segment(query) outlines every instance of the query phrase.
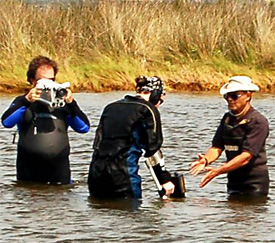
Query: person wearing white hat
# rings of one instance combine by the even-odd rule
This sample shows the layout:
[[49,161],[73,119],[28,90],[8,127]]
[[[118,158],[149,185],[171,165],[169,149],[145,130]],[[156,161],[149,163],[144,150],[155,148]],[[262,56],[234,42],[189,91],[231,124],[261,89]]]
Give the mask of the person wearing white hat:
[[[227,187],[229,195],[267,196],[269,188],[269,179],[265,146],[266,140],[269,134],[269,125],[267,119],[255,109],[251,105],[252,93],[259,91],[259,87],[255,84],[253,84],[250,78],[246,76],[235,76],[230,78],[228,82],[221,87],[220,92],[227,102],[229,111],[225,113],[217,129],[213,139],[211,148],[207,151],[205,155],[198,153],[198,159],[191,164],[190,173],[196,176],[205,171],[207,172],[201,181],[200,186],[203,187],[216,177],[221,174],[227,173],[228,180]],[[220,157],[224,150],[227,160],[222,166],[215,167],[209,166]]]

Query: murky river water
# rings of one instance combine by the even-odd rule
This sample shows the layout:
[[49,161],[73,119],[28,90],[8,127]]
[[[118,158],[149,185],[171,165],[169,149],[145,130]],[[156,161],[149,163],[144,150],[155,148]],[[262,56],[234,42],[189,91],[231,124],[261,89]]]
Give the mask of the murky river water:
[[[184,173],[187,190],[186,199],[168,200],[164,201],[159,199],[152,179],[145,165],[140,163],[140,172],[143,178],[143,200],[116,200],[112,201],[98,200],[89,198],[86,182],[89,165],[92,152],[92,143],[95,131],[102,109],[108,102],[122,97],[125,93],[121,92],[114,92],[101,94],[75,94],[76,99],[88,116],[92,125],[91,130],[88,134],[78,134],[70,130],[69,134],[71,143],[71,161],[72,177],[76,182],[73,186],[23,185],[17,184],[15,170],[16,145],[12,144],[12,135],[15,129],[5,129],[1,124],[0,135],[0,242],[149,242],[275,242],[275,195],[274,191],[275,165],[275,111],[274,102],[275,96],[269,95],[254,96],[253,106],[258,109],[270,120],[270,134],[267,145],[271,183],[269,199],[263,202],[247,200],[229,201],[226,192],[226,175],[218,177],[203,189],[198,188],[201,176],[195,178],[188,174],[190,163],[195,159],[198,152],[204,152],[210,146],[212,137],[221,117],[226,110],[226,102],[217,94],[168,94],[167,100],[161,109],[165,142],[163,148],[167,167],[171,172],[178,171]],[[0,108],[1,114],[11,102],[14,97],[2,95],[0,101]]]

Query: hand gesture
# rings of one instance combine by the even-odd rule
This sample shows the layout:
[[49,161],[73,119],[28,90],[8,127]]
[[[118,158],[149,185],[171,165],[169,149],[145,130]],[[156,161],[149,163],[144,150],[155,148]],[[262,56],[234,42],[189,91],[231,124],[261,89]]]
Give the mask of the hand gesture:
[[206,167],[205,170],[208,171],[204,177],[202,179],[200,185],[200,187],[204,187],[207,184],[213,179],[220,174],[220,170],[217,168],[210,167]]
[[203,156],[200,152],[198,155],[198,159],[191,164],[190,174],[191,172],[191,174],[196,176],[197,175],[201,173],[205,170],[205,166],[207,165],[207,160],[204,155]]

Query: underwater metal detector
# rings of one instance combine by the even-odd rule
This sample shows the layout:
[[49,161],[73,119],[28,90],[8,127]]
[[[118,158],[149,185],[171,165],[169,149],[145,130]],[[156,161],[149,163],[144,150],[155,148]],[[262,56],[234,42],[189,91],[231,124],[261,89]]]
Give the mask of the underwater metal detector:
[[184,178],[183,174],[178,174],[176,171],[171,177],[171,182],[175,185],[175,189],[173,193],[169,196],[171,197],[176,198],[184,198],[185,196],[186,189],[185,186]]
[[[166,196],[165,195],[165,189],[161,186],[159,181],[153,169],[153,166],[158,164],[162,167],[164,167],[164,160],[162,152],[159,149],[154,155],[150,157],[145,159],[145,161],[146,165],[150,172],[153,178],[158,190],[158,192],[161,198],[165,199],[168,197]],[[178,174],[176,171],[171,177],[171,182],[175,185],[175,189],[173,193],[169,195],[171,196],[169,197],[183,198],[185,197],[185,193],[186,191],[184,179],[183,174]]]
[[166,193],[164,188],[161,186],[159,181],[155,173],[151,164],[150,163],[148,158],[146,158],[145,161],[145,163],[151,174],[157,187],[157,188],[160,198],[165,199],[169,198],[164,194]]

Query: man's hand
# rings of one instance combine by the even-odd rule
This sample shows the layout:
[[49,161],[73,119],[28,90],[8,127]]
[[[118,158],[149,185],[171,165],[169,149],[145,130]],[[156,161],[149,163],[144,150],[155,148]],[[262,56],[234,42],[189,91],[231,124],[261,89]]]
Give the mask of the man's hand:
[[205,167],[206,172],[207,171],[206,175],[202,178],[200,185],[200,187],[204,187],[207,184],[213,179],[217,176],[224,173],[228,173],[241,167],[246,165],[251,159],[253,155],[249,152],[245,151],[239,155],[235,157],[231,160],[228,162],[217,168],[209,167]]
[[64,99],[66,103],[69,103],[67,104],[72,103],[73,99],[72,91],[68,88],[66,89],[67,91],[67,93]]
[[33,88],[27,93],[25,97],[28,101],[32,103],[40,99],[40,97],[42,90],[40,89],[36,89],[35,87]]
[[207,184],[213,179],[220,174],[221,174],[220,169],[218,168],[209,167],[205,167],[205,170],[208,171],[204,177],[202,179],[200,185],[200,187],[204,187]]
[[196,176],[197,175],[201,173],[205,170],[205,166],[207,165],[207,160],[204,155],[203,156],[200,152],[198,155],[198,159],[191,164],[190,174],[191,172],[191,174]]
[[175,188],[174,184],[170,181],[162,185],[162,186],[165,190],[166,193],[165,194],[166,196],[170,196],[170,194],[172,194],[174,192]]

